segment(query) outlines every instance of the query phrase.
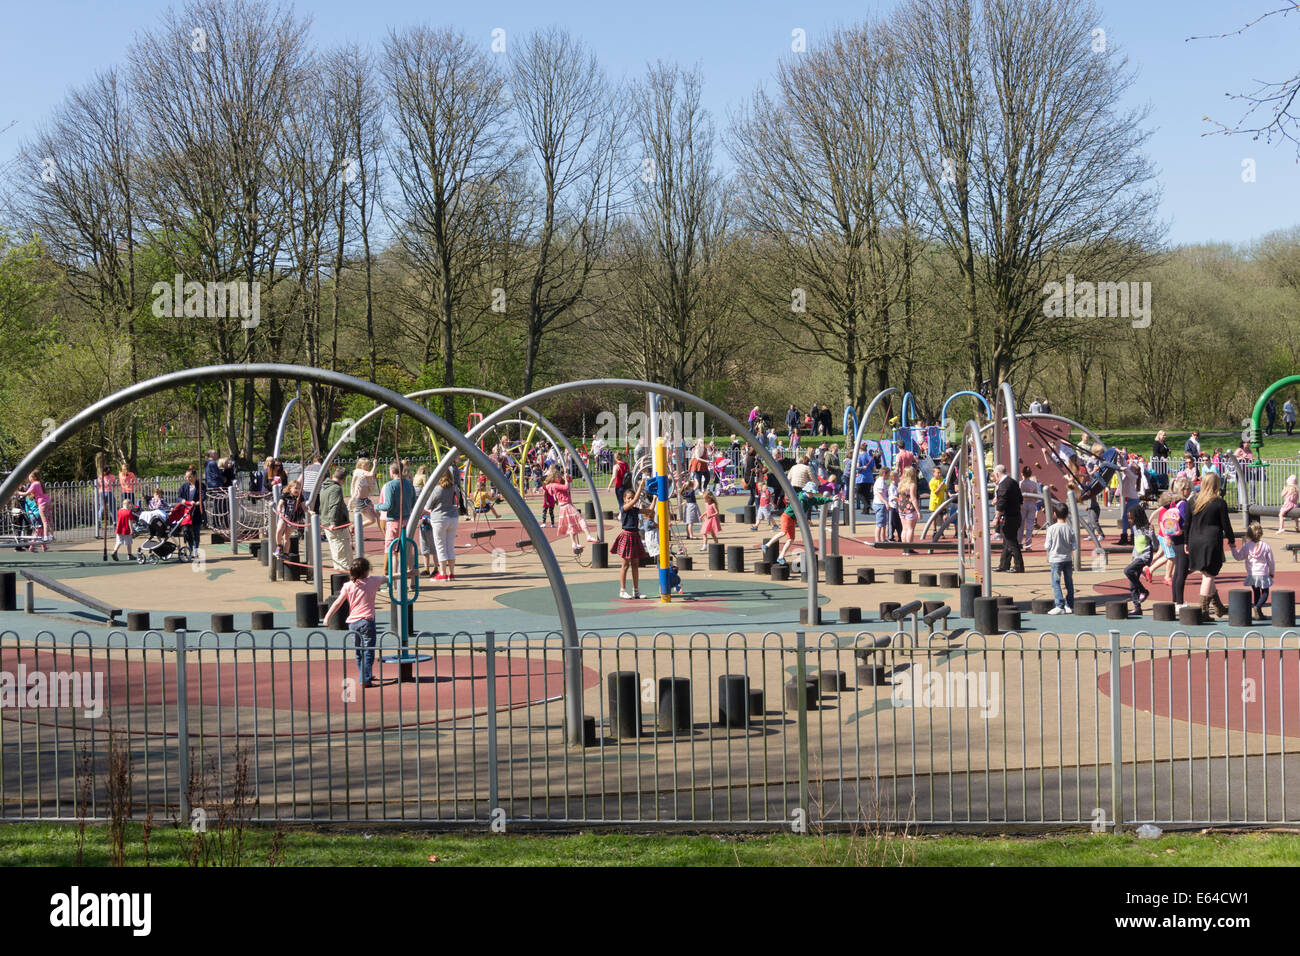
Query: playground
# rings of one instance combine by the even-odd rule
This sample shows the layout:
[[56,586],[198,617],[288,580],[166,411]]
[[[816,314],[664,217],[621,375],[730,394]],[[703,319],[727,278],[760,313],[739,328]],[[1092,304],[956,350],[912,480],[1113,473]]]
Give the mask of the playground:
[[[446,468],[461,454],[502,493],[497,516],[467,514],[455,530],[455,579],[412,578],[403,542],[416,539],[422,498],[388,554],[380,527],[366,524],[351,544],[387,576],[377,602],[376,687],[357,685],[355,634],[326,612],[348,577],[333,567],[315,522],[295,529],[285,554],[272,553],[273,525],[254,535],[206,529],[190,561],[106,562],[100,542],[0,554],[0,673],[79,674],[102,681],[93,706],[5,707],[0,817],[11,819],[65,818],[73,812],[81,756],[100,767],[120,740],[138,769],[136,805],[185,816],[246,780],[262,819],[417,820],[454,826],[594,824],[788,827],[810,819],[835,827],[867,819],[967,828],[1056,825],[1271,823],[1295,819],[1300,779],[1300,634],[1294,627],[1293,532],[1267,531],[1278,560],[1270,618],[1222,621],[1175,620],[1167,587],[1157,578],[1141,618],[1128,615],[1127,555],[1082,542],[1076,551],[1074,614],[1055,614],[1040,529],[1016,574],[996,571],[982,461],[1026,463],[1079,520],[1075,491],[1059,481],[1059,443],[1091,434],[1078,423],[1019,413],[1008,386],[953,442],[961,492],[948,538],[923,535],[907,547],[876,547],[866,516],[832,502],[803,513],[785,564],[775,563],[768,527],[754,529],[748,492],[722,496],[718,542],[680,535],[668,442],[633,469],[653,499],[655,553],[639,567],[641,599],[620,598],[616,505],[607,491],[573,493],[595,540],[575,553],[568,535],[542,523],[542,495],[519,491],[476,442],[496,421],[533,420],[548,396],[610,383],[575,383],[508,400],[461,433],[407,397],[341,375],[337,378],[438,433]],[[663,399],[692,400],[740,432],[722,411],[659,384],[619,382]],[[247,375],[336,376],[290,366],[248,366]],[[1226,596],[1242,588],[1242,565],[1229,562],[1218,584]],[[93,406],[60,427],[52,445],[104,412]],[[861,442],[886,393],[850,424]],[[1101,508],[1101,526],[1115,528],[1118,509]],[[168,376],[133,389],[166,389]],[[666,586],[674,567],[682,590]]]

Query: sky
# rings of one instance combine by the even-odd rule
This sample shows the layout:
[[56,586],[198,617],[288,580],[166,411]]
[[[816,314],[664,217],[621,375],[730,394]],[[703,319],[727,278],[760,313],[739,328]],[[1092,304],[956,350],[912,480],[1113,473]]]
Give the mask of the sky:
[[[1287,0],[1100,0],[1098,25],[1138,72],[1129,96],[1130,105],[1150,107],[1148,155],[1157,169],[1163,193],[1162,211],[1171,244],[1218,242],[1244,244],[1271,231],[1300,226],[1300,171],[1295,144],[1213,135],[1206,115],[1232,126],[1243,111],[1224,94],[1250,91],[1257,81],[1286,79],[1300,69],[1300,14],[1270,19],[1235,38],[1190,40],[1191,36],[1225,34]],[[876,11],[889,11],[896,0],[810,0],[800,3],[658,0],[652,3],[615,3],[610,0],[495,0],[471,4],[405,0],[300,0],[294,8],[311,17],[318,47],[351,41],[378,46],[389,29],[419,22],[453,26],[490,44],[494,28],[506,30],[506,40],[554,23],[588,41],[613,77],[634,79],[650,61],[663,60],[703,68],[706,102],[719,128],[790,51],[792,30],[803,29],[812,48],[820,35]],[[9,5],[0,39],[0,128],[14,124],[0,136],[0,156],[7,160],[69,91],[106,67],[123,64],[133,34],[157,22],[160,12],[175,4],[158,0],[45,0]],[[1255,180],[1242,180],[1247,159]]]

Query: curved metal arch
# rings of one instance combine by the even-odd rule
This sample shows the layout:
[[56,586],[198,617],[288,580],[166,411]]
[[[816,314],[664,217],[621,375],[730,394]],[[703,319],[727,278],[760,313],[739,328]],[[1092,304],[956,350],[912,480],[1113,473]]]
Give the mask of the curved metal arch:
[[[541,389],[508,403],[487,416],[464,436],[472,442],[493,423],[507,417],[532,402],[585,389],[635,389],[658,394],[674,399],[725,422],[737,434],[743,434],[745,430],[738,420],[718,407],[690,393],[665,385],[633,379],[599,379],[565,383]],[[440,461],[417,498],[416,507],[408,524],[408,534],[414,535],[421,511],[439,476],[450,464],[452,455],[448,454]],[[797,502],[797,496],[783,469],[768,450],[755,442],[756,452],[778,481],[790,502]],[[812,533],[802,508],[795,507],[795,516],[807,556],[816,555]],[[817,621],[817,573],[808,573],[808,621]]]
[[[532,408],[525,406],[522,410],[536,418],[537,422],[560,439],[561,444],[577,464],[581,476],[589,488],[596,516],[597,537],[603,541],[605,537],[603,512],[597,489],[587,466],[565,435],[548,419]],[[505,403],[513,401],[509,396],[482,389],[466,387],[442,387],[414,391],[403,396],[409,399],[414,399],[443,394],[462,394],[489,398]],[[370,419],[388,408],[387,404],[380,404],[366,413],[345,431],[323,459],[321,472],[327,472],[342,446],[355,435],[356,429]],[[315,510],[316,497],[319,486],[318,482],[308,503],[309,510]]]
[[[0,482],[0,493],[6,501],[13,495],[24,476],[37,468],[55,449],[101,417],[138,400],[181,385],[217,380],[260,378],[280,378],[312,382],[362,394],[391,407],[439,433],[489,475],[509,486],[508,482],[488,456],[451,425],[423,406],[382,386],[339,372],[314,367],[275,363],[252,363],[210,366],[165,374],[121,389],[82,410],[55,429],[22,459],[16,468]],[[555,598],[565,651],[564,655],[567,731],[569,743],[582,743],[582,677],[581,652],[573,606],[560,567],[539,522],[511,484],[505,496],[512,507],[520,508],[520,520],[532,541]],[[412,512],[418,523],[419,512]],[[414,536],[414,527],[407,532]]]
[[965,582],[965,567],[963,544],[968,534],[965,523],[969,503],[967,486],[964,476],[969,464],[967,456],[968,442],[973,444],[978,466],[972,469],[977,487],[977,494],[982,505],[979,510],[982,535],[981,557],[982,573],[981,593],[983,597],[991,597],[991,582],[992,566],[987,477],[984,465],[984,450],[980,426],[972,418],[964,426],[960,451],[955,461],[961,469],[958,485],[958,539],[957,558],[959,579]]
[[915,400],[911,392],[907,391],[904,395],[900,417],[900,428],[904,428],[908,427],[908,410],[910,404],[913,412],[915,414],[916,405]]
[[[846,405],[842,421],[842,433],[846,435],[852,434],[856,434],[858,422],[856,413],[852,405]],[[852,424],[852,429],[849,428],[851,422]]]
[[[995,394],[993,421],[996,422],[1002,415],[1002,409],[1005,404],[1008,435],[1008,451],[1014,461],[1007,466],[1008,473],[1018,481],[1020,468],[1016,406],[1014,396],[1009,383],[1004,380]],[[993,460],[995,466],[1001,463],[1000,444],[995,433],[993,439]]]
[[1254,452],[1254,459],[1257,463],[1260,459],[1259,453],[1262,446],[1260,422],[1268,401],[1273,395],[1289,386],[1300,384],[1300,375],[1291,375],[1278,380],[1273,383],[1261,393],[1252,411],[1250,443]]
[[877,405],[886,396],[897,391],[895,387],[889,387],[877,393],[868,406],[861,420],[858,424],[850,454],[849,476],[847,490],[850,496],[849,516],[850,520],[850,533],[856,533],[856,485],[857,463],[863,434]]
[[941,410],[940,425],[946,427],[948,407],[952,401],[960,397],[972,397],[978,400],[983,407],[986,417],[993,418],[993,410],[986,398],[978,392],[970,390],[962,390],[954,393],[946,398]]
[[[299,404],[301,400],[299,396],[295,395],[288,402],[282,412],[282,416],[278,425],[274,445],[270,456],[276,459],[280,459],[283,439],[288,423],[290,414],[295,405]],[[307,464],[304,461],[303,466]]]

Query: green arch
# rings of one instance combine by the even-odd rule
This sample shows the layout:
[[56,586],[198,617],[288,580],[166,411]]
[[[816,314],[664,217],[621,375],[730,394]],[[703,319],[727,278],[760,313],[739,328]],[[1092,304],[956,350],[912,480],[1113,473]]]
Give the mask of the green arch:
[[1271,385],[1261,394],[1254,407],[1251,418],[1251,444],[1255,454],[1255,460],[1257,463],[1260,459],[1259,451],[1262,446],[1260,423],[1265,406],[1270,398],[1277,392],[1289,386],[1300,384],[1300,375],[1291,375],[1278,380]]

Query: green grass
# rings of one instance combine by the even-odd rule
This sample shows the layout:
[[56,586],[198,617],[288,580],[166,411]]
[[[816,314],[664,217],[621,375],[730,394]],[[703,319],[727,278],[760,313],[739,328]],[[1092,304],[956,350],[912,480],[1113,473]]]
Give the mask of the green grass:
[[[1300,836],[1285,834],[1170,834],[1152,842],[1129,835],[1094,835],[1076,832],[1039,837],[794,835],[704,836],[586,833],[574,835],[435,835],[356,830],[341,832],[293,829],[284,832],[280,866],[888,866],[1300,866]],[[0,826],[0,866],[66,866],[76,864],[76,830],[72,825],[16,824]],[[170,827],[155,827],[150,843],[151,866],[184,866],[180,834]],[[248,829],[243,864],[265,866],[273,835],[266,827]],[[83,866],[108,866],[105,827],[87,826]],[[140,825],[131,825],[128,836],[127,865],[145,865]]]

